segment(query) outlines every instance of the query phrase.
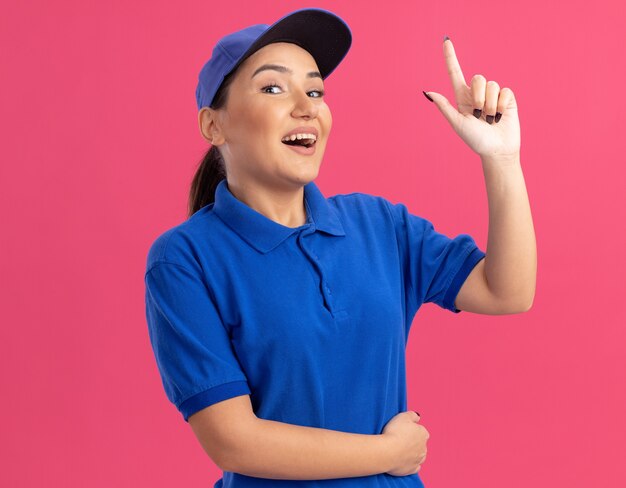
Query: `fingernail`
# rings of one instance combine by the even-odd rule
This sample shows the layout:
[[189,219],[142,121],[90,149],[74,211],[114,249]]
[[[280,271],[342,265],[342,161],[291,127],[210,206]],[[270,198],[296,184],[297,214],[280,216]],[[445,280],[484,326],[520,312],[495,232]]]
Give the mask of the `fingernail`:
[[482,113],[482,109],[475,109],[473,110],[473,114],[476,118],[480,118]]
[[502,117],[502,113],[498,112],[496,112],[495,121],[496,123],[499,122],[500,118]]
[[451,39],[446,35],[445,34],[443,41],[444,42],[449,39]]
[[486,122],[490,124],[492,124],[494,120],[495,117],[492,115],[487,115],[486,118]]
[[435,102],[434,101],[424,90],[423,93],[427,99],[431,101],[431,102]]
[[416,411],[414,411],[417,415],[421,417],[421,415]]

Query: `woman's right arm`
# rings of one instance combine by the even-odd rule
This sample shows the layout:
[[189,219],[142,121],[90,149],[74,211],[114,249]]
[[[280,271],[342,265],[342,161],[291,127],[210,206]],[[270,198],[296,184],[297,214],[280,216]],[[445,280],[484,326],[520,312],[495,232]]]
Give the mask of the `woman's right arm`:
[[[187,420],[204,449],[213,461],[223,470],[254,477],[274,479],[307,480],[368,476],[395,470],[394,475],[406,475],[419,471],[419,466],[425,457],[425,439],[428,435],[426,429],[416,423],[413,417],[420,418],[413,412],[405,412],[396,416],[401,422],[395,424],[395,436],[385,433],[376,435],[358,434],[291,424],[258,418],[253,412],[249,395],[241,395],[214,404],[190,416]],[[403,446],[424,446],[410,453],[396,452]]]

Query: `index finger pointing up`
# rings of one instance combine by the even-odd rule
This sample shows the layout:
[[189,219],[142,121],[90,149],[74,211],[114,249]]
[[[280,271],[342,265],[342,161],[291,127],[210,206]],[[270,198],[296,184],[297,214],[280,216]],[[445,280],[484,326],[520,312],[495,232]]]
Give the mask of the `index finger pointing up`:
[[461,88],[467,86],[459,63],[451,40],[446,36],[443,43],[443,51],[448,73],[449,75],[455,92]]

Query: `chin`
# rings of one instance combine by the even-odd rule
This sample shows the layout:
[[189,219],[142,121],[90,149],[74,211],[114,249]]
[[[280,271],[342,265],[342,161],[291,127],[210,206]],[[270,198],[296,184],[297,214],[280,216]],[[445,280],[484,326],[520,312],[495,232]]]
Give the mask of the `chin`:
[[307,184],[316,179],[319,173],[320,166],[316,166],[315,168],[310,168],[306,171],[302,171],[302,172],[295,176],[300,186],[303,186]]

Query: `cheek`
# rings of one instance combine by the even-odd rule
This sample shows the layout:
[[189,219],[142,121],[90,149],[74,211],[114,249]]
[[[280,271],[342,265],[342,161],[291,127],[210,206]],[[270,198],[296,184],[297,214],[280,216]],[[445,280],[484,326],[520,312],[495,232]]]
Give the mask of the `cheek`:
[[319,113],[320,119],[324,121],[324,124],[327,132],[329,132],[332,126],[333,121],[332,116],[332,114],[328,105],[324,104],[320,109]]
[[241,132],[251,130],[253,129],[262,122],[266,122],[268,117],[269,108],[266,104],[260,103],[260,100],[248,94],[243,94],[232,109],[232,115],[231,126],[236,126],[241,129]]
[[251,110],[238,119],[235,130],[237,135],[236,137],[237,141],[243,147],[247,147],[246,151],[253,151],[258,148],[260,148],[270,140],[271,136],[268,124],[267,115],[261,112],[256,112]]
[[262,107],[252,108],[247,112],[246,130],[250,132],[252,138],[260,142],[271,142],[277,140],[280,142],[281,133],[279,132],[285,127],[280,124],[286,117],[282,112],[274,107],[268,107],[267,105]]

